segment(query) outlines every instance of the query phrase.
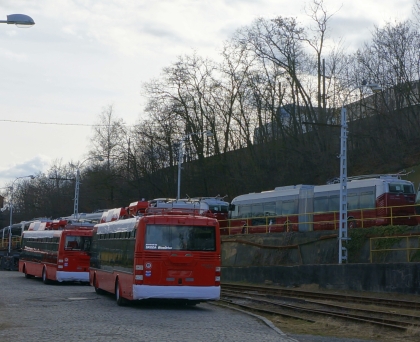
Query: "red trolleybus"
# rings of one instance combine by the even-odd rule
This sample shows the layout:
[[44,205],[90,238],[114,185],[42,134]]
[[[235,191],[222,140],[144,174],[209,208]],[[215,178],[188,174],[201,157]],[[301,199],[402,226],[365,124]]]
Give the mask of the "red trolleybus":
[[173,300],[192,305],[205,301],[218,300],[220,296],[220,235],[218,221],[213,218],[185,214],[185,211],[159,209],[157,213],[134,218],[99,224],[96,226],[93,238],[90,271],[90,282],[98,294],[104,291],[115,294],[117,305],[124,305],[129,300],[162,299]]
[[[338,229],[339,217],[339,182],[325,185],[317,186],[302,185],[279,187],[271,191],[243,195],[233,198],[229,234],[295,231],[324,230]],[[397,175],[379,175],[375,178],[367,176],[350,177],[347,186],[348,228],[379,226],[384,225],[417,225],[417,218],[415,212],[415,193],[413,183],[402,179]]]
[[19,271],[24,273],[26,278],[30,278],[34,276],[41,277],[44,283],[48,283],[51,281],[56,281],[60,282],[67,281],[89,282],[89,275],[90,249],[92,238],[93,229],[72,229],[68,230],[25,231],[22,236],[22,249],[19,261]]

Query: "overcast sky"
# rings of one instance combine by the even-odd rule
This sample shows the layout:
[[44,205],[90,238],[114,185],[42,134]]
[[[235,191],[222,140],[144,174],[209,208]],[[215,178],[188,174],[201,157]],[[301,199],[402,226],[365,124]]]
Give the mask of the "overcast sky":
[[[46,171],[53,161],[60,160],[64,163],[84,161],[93,127],[64,125],[69,124],[93,125],[104,107],[113,104],[116,116],[123,118],[126,123],[133,124],[141,117],[145,101],[141,96],[141,84],[159,76],[161,70],[176,60],[178,55],[189,54],[195,51],[202,56],[216,59],[222,45],[239,28],[251,24],[256,17],[271,18],[275,16],[296,17],[302,23],[309,22],[302,7],[310,1],[259,0],[37,0],[0,0],[0,20],[6,20],[7,14],[22,13],[32,17],[37,24],[29,29],[20,29],[13,25],[0,24],[0,124],[1,128],[0,189],[6,182],[21,176]],[[410,18],[414,0],[325,0],[324,5],[330,13],[336,12],[331,22],[331,36],[336,40],[342,38],[349,50],[354,50],[370,38],[374,25],[383,26],[386,22]],[[59,125],[42,125],[23,121],[63,124]]]

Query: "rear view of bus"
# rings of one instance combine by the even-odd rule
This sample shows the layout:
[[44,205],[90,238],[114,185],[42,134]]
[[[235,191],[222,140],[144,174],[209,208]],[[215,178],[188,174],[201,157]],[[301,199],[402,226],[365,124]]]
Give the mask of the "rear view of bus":
[[[220,299],[220,238],[219,225],[216,219],[197,215],[175,214],[173,209],[153,215],[147,215],[141,218],[125,220],[108,224],[97,224],[97,234],[94,238],[91,266],[91,283],[97,291],[101,289],[115,294],[118,305],[123,305],[128,300],[144,300],[149,299],[172,300],[190,305],[194,305],[200,302]],[[124,232],[124,224],[130,231]],[[131,270],[128,269],[128,263],[131,263]],[[127,226],[128,221],[134,221]]]
[[51,281],[65,282],[68,281],[89,282],[90,247],[92,238],[92,229],[73,229],[58,231],[53,230],[37,231],[27,231],[22,234],[22,250],[19,262],[19,271],[24,273],[26,278],[37,277],[42,277],[43,282],[47,284]]

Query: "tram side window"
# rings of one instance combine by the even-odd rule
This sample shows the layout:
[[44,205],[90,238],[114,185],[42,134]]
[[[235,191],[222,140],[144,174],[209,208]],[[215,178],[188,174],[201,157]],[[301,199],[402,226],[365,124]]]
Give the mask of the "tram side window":
[[362,192],[360,195],[360,208],[372,209],[375,208],[375,197],[373,191],[368,191],[370,192]]
[[250,217],[251,211],[251,205],[239,205],[238,208],[238,216],[239,218],[243,218]]
[[282,201],[282,215],[286,215],[295,214],[297,213],[297,204],[295,200],[285,200],[287,201]]
[[266,202],[268,203],[264,203],[264,215],[267,216],[275,216],[276,214],[276,206],[275,202]]
[[329,197],[329,211],[339,211],[340,207],[339,202],[339,197],[338,195],[334,195]]
[[276,215],[281,215],[282,213],[282,201],[276,201],[276,206],[275,211]]
[[314,212],[318,213],[321,212],[327,212],[329,211],[328,202],[328,197],[326,196],[322,196],[324,197],[318,197],[314,198]]
[[252,204],[252,211],[250,216],[253,217],[260,217],[264,216],[263,209],[263,205],[262,203]]
[[348,210],[352,210],[359,209],[359,197],[357,193],[349,193],[347,197],[347,204]]

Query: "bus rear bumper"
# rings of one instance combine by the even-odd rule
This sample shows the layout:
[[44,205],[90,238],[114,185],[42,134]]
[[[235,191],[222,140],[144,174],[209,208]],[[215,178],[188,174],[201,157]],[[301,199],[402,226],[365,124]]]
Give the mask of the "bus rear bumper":
[[59,282],[68,281],[72,281],[89,282],[89,272],[71,272],[61,271],[57,271],[56,274],[56,280]]
[[133,300],[150,299],[175,299],[196,300],[200,300],[204,301],[209,300],[220,300],[220,286],[162,286],[140,285],[133,285]]

